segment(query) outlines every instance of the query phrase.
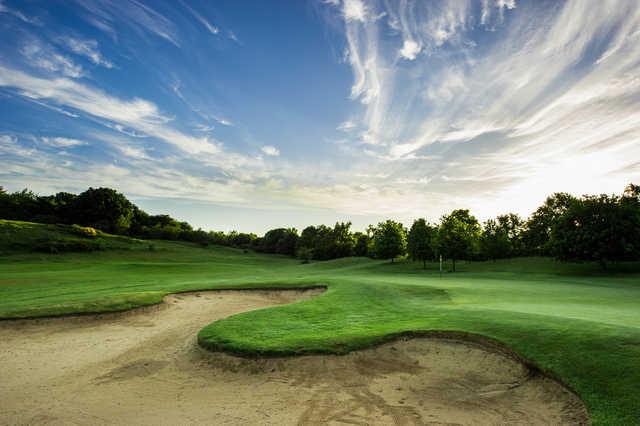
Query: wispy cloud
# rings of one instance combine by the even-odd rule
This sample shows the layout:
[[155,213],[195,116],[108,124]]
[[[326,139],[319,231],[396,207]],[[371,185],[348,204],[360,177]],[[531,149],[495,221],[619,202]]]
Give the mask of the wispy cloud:
[[349,132],[356,128],[358,126],[357,125],[354,121],[350,120],[346,120],[337,126],[337,130],[340,130],[345,132]]
[[79,146],[88,145],[88,142],[72,138],[62,137],[42,137],[41,140],[43,143],[49,146],[59,148],[67,148]]
[[31,66],[39,68],[48,72],[59,73],[69,77],[76,78],[83,76],[83,69],[81,65],[77,64],[70,58],[59,53],[51,46],[42,43],[33,37],[22,47],[21,52],[25,59]]
[[188,153],[219,153],[221,149],[220,144],[205,138],[194,137],[183,133],[168,125],[170,118],[163,115],[153,103],[143,99],[136,98],[129,100],[123,100],[107,94],[97,89],[66,79],[49,79],[36,77],[17,70],[0,66],[0,86],[10,87],[20,90],[21,94],[27,98],[39,100],[45,99],[61,105],[76,109],[88,114],[120,124],[157,138]]
[[127,28],[140,34],[144,32],[163,38],[176,46],[180,46],[177,28],[173,22],[169,19],[149,6],[135,0],[76,0],[78,5],[86,12],[85,17],[89,23],[102,30],[114,36],[117,35],[116,25],[125,25]]
[[[637,112],[640,90],[637,74],[640,62],[640,11],[629,3],[568,1],[545,8],[518,5],[516,1],[490,0],[479,3],[459,2],[370,1],[362,12],[359,5],[337,4],[344,27],[347,61],[353,72],[352,98],[361,102],[359,119],[351,111],[349,121],[354,127],[366,129],[351,141],[357,144],[367,143],[371,148],[362,149],[383,173],[405,181],[402,191],[415,194],[426,189],[410,182],[428,182],[432,206],[471,205],[481,214],[491,214],[500,203],[526,214],[551,191],[589,192],[618,190],[621,184],[620,166],[640,155],[640,146],[632,143],[640,133],[640,119]],[[388,178],[367,189],[367,198],[382,200],[393,187]],[[478,31],[486,31],[485,45],[478,45]],[[420,201],[412,201],[415,209],[425,208]],[[637,169],[626,167],[629,180]],[[375,21],[369,17],[382,14],[386,17]],[[353,194],[351,205],[360,198]]]
[[26,23],[37,25],[41,25],[41,21],[36,17],[30,17],[26,15],[17,9],[8,7],[3,1],[0,1],[0,13],[4,13],[12,15],[16,17],[22,21]]
[[212,24],[201,14],[192,8],[187,4],[181,1],[180,3],[203,25],[209,32],[214,35],[218,35],[220,30],[218,27]]
[[113,64],[102,55],[98,49],[98,43],[96,40],[75,38],[71,37],[64,37],[60,41],[74,53],[88,58],[92,63],[108,68],[113,68]]

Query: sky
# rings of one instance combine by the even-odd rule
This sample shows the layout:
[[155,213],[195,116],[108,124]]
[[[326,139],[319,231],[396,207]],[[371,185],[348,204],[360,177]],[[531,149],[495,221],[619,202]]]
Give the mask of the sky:
[[210,1],[72,0],[20,1],[0,0],[0,185],[11,191],[28,188],[42,195],[61,191],[80,192],[89,187],[113,187],[151,214],[166,213],[206,230],[236,230],[261,233],[271,228],[351,221],[357,230],[389,217],[409,224],[422,216],[433,222],[454,208],[467,208],[481,220],[511,211],[527,217],[550,193],[564,191],[575,194],[620,193],[628,182],[640,183],[640,8],[634,0],[527,1],[523,0],[338,0]]

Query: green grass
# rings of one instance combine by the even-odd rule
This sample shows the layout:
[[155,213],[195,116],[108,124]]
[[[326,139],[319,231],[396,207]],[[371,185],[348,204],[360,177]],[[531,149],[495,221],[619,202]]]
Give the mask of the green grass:
[[[542,258],[531,258],[479,263],[461,263],[457,273],[444,273],[441,279],[434,264],[424,271],[419,263],[403,262],[390,263],[358,258],[306,264],[285,257],[261,255],[228,248],[201,248],[189,244],[153,241],[155,250],[149,251],[147,242],[104,236],[110,249],[91,253],[42,254],[25,252],[29,244],[23,243],[22,252],[11,251],[3,239],[0,244],[6,253],[0,257],[0,319],[121,310],[158,302],[168,293],[207,289],[306,286],[323,284],[329,287],[325,293],[308,301],[239,314],[205,327],[197,336],[203,346],[246,354],[284,355],[308,352],[341,353],[382,342],[390,336],[413,331],[444,330],[478,334],[502,342],[527,360],[574,389],[585,401],[595,424],[640,424],[640,273],[631,271],[639,265],[618,267],[615,273],[604,273],[592,264],[565,264]],[[23,231],[12,229],[12,241],[27,241],[34,232],[51,232],[53,238],[67,238],[64,229],[39,225],[21,224]],[[4,228],[16,223],[0,222],[0,238],[4,238]]]

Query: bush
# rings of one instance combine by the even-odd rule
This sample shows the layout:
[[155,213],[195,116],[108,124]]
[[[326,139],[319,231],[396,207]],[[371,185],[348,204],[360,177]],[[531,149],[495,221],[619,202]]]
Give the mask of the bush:
[[85,227],[78,225],[72,225],[71,227],[71,231],[75,234],[81,236],[90,238],[94,238],[98,236],[98,233],[96,229],[92,227]]

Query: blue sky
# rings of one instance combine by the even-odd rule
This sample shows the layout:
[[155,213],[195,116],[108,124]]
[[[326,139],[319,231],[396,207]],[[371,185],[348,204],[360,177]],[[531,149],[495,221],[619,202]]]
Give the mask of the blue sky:
[[615,193],[640,176],[640,7],[628,0],[527,1],[513,0],[407,1],[317,0],[301,1],[130,1],[124,0],[0,1],[0,184],[11,191],[27,187],[44,194],[60,191],[80,192],[90,186],[113,186],[151,213],[168,213],[206,229],[264,231],[270,228],[352,220],[356,229],[390,216],[408,223],[419,216],[434,221],[453,208],[470,208],[481,220],[510,210],[527,216],[550,192]]

